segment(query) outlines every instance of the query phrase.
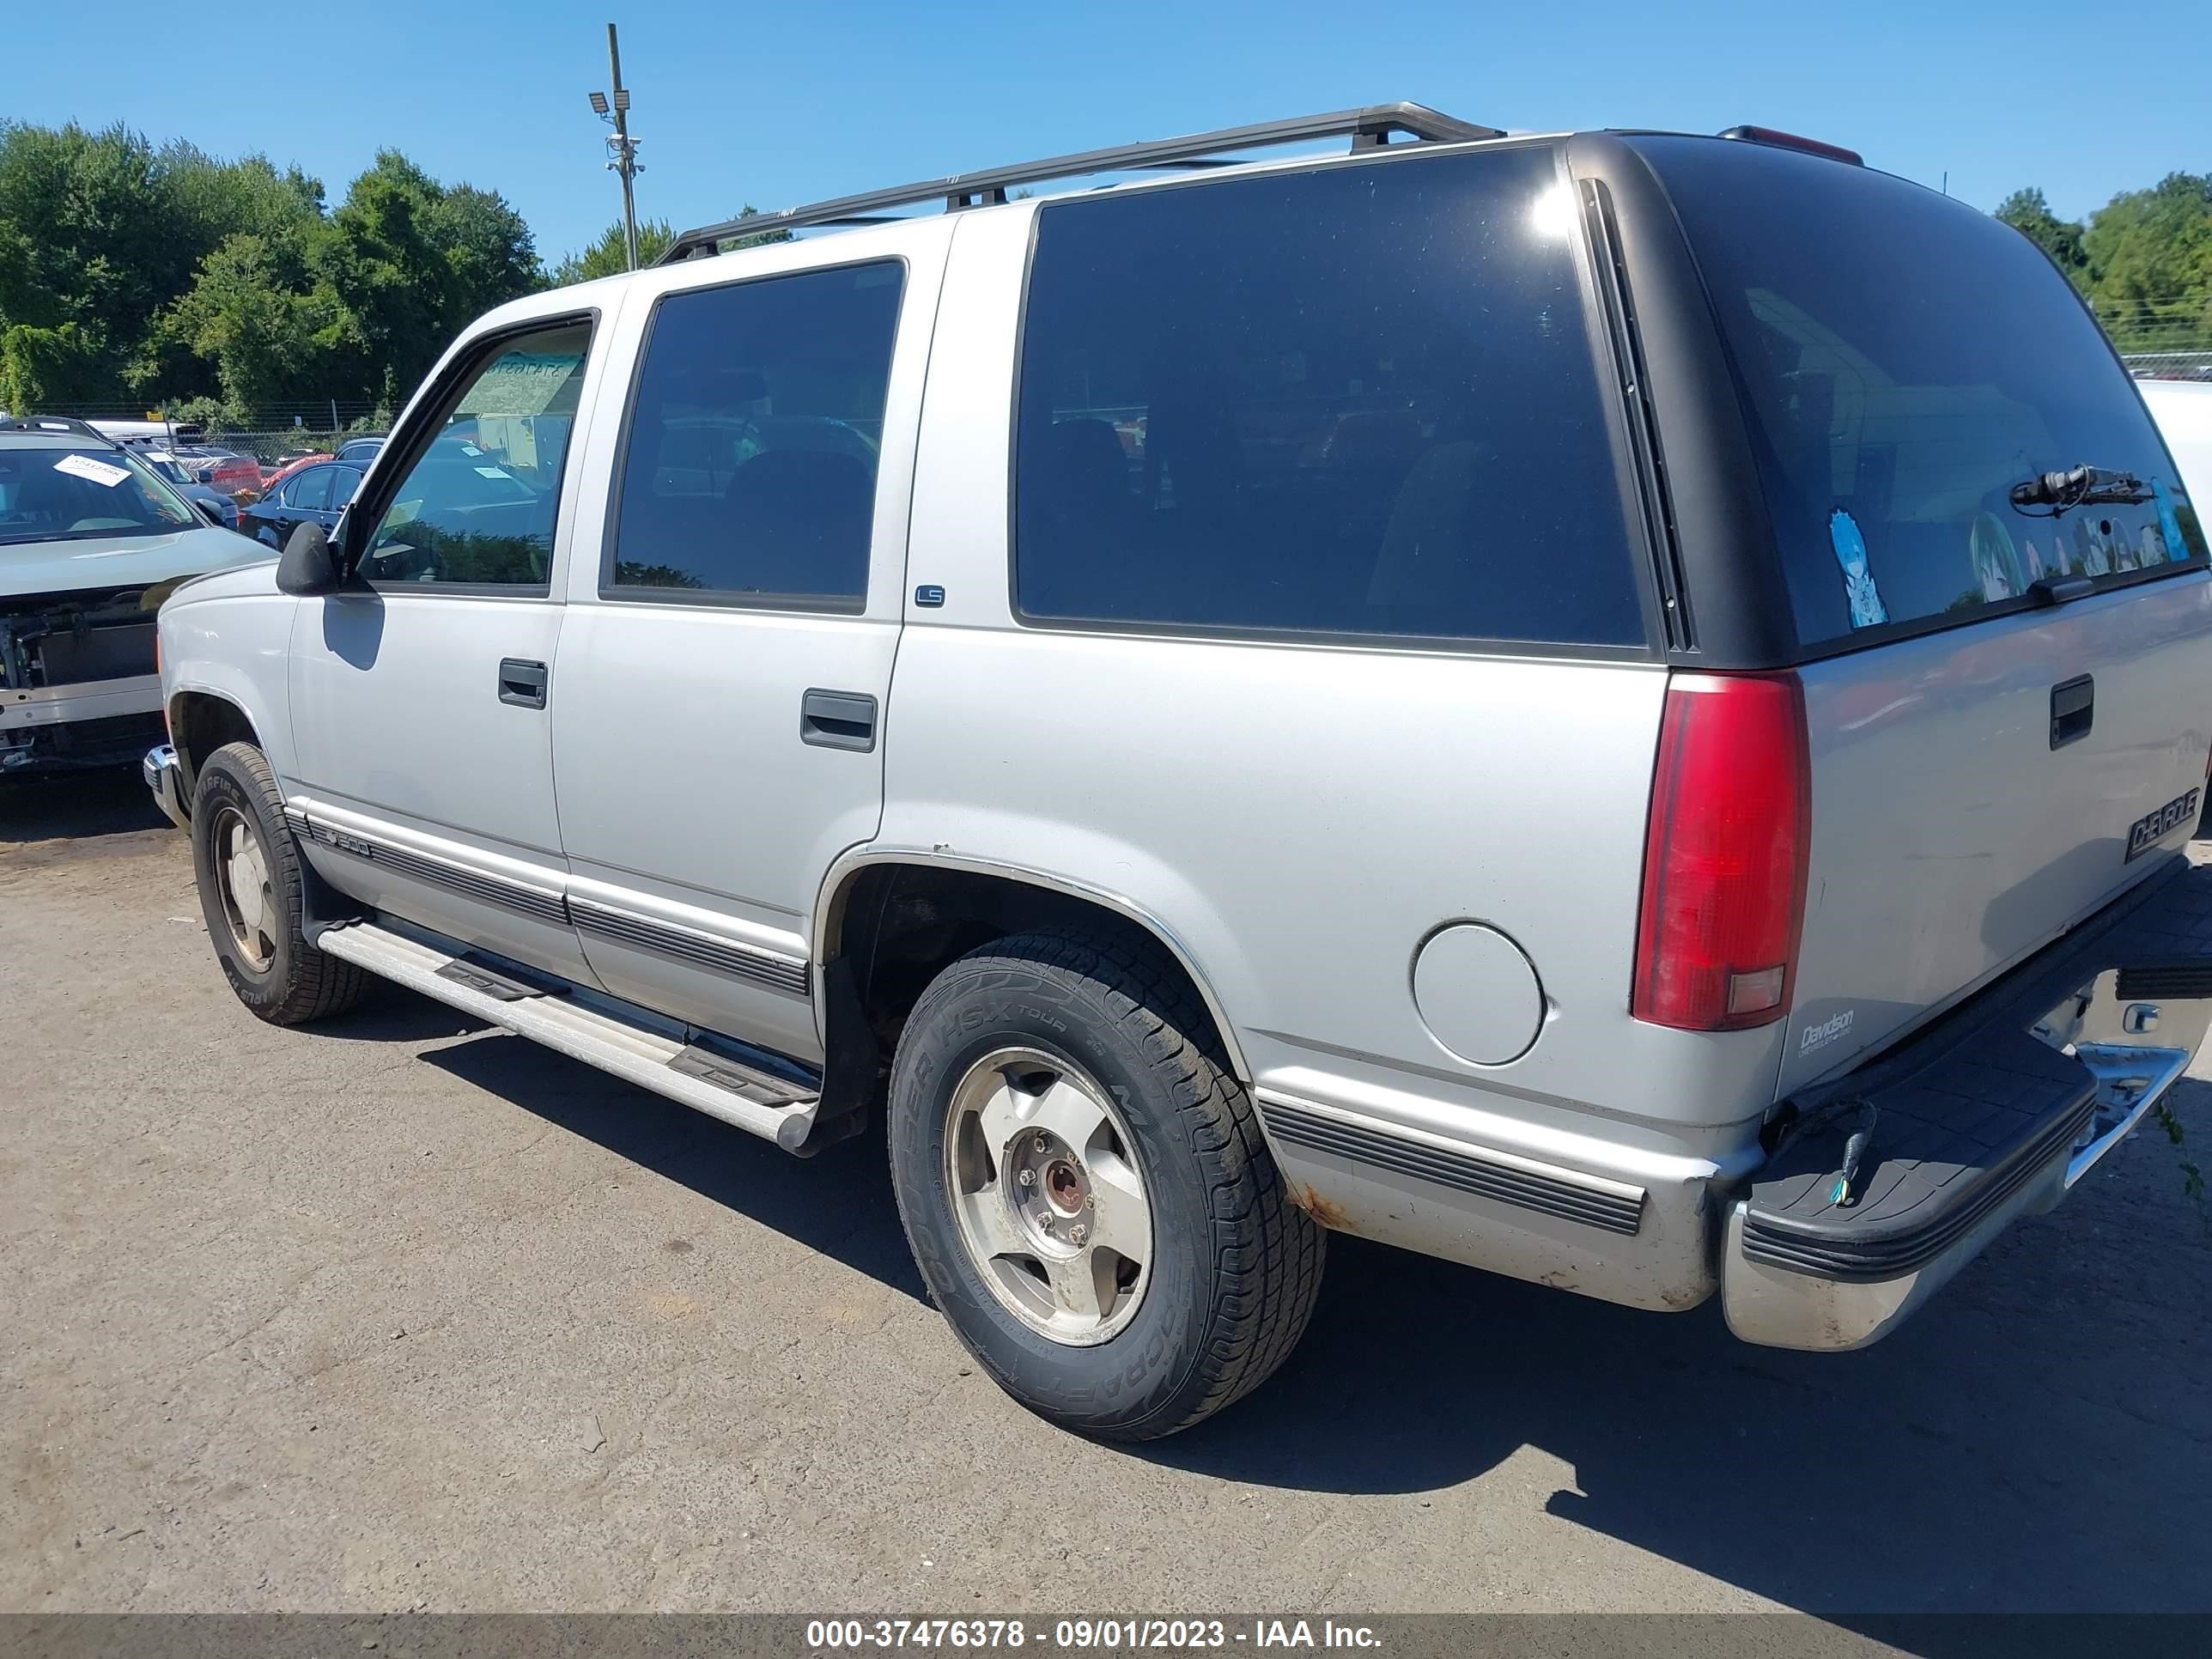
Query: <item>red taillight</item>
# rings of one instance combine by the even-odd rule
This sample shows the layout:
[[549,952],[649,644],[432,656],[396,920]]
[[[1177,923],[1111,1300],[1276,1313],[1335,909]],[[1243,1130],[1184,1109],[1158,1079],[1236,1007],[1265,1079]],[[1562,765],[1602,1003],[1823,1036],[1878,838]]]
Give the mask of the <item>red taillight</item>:
[[1809,763],[1802,688],[1793,675],[1677,674],[1669,682],[1662,722],[1648,829],[1631,1013],[1644,1021],[1697,1031],[1745,1029],[1779,1020],[1789,1008],[1802,921],[1810,833]]

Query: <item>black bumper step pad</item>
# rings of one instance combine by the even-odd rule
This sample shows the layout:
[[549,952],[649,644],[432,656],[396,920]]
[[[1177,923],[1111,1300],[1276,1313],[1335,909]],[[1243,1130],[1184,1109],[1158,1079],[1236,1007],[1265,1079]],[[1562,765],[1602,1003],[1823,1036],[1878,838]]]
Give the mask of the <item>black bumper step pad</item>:
[[[2212,996],[2212,865],[2180,870],[2131,893],[1895,1051],[1855,1073],[1808,1092],[1798,1104],[1820,1125],[1787,1144],[1750,1182],[1743,1221],[1744,1254],[1752,1262],[1844,1282],[1871,1282],[1897,1278],[1930,1263],[2072,1146],[2094,1115],[2096,1081],[2085,1066],[2031,1035],[2035,1024],[2069,993],[2115,967],[2123,999],[2187,1000]],[[1833,1201],[1848,1141],[1869,1103],[1875,1109],[1870,1149],[1853,1184],[1857,1200],[1847,1207]]]

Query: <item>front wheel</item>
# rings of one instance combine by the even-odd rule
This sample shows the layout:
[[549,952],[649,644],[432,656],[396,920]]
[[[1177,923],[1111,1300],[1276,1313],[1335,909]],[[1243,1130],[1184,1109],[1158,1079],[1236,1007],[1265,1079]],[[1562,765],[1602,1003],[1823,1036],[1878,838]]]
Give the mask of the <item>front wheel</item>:
[[273,775],[258,747],[234,742],[217,749],[199,769],[190,817],[196,877],[207,928],[220,963],[240,1000],[258,1017],[275,1024],[296,1024],[343,1012],[358,999],[363,971],[314,947],[304,936],[306,877]]
[[1157,1437],[1190,1425],[1255,1388],[1283,1362],[1308,1323],[1320,1282],[1324,1235],[1286,1196],[1244,1091],[1218,1052],[1205,1013],[1155,955],[1115,940],[1052,931],[1001,940],[956,961],[927,990],[909,1018],[894,1060],[890,1102],[890,1155],[901,1217],[924,1278],[963,1342],[1006,1392],[1039,1415],[1081,1432],[1129,1441]]

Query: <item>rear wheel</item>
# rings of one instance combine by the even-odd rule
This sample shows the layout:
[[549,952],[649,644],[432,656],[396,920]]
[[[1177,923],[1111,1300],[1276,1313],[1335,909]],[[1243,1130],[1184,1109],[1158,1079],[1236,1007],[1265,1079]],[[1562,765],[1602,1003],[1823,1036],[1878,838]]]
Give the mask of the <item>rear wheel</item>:
[[938,1304],[978,1361],[1018,1401],[1061,1425],[1106,1437],[1146,1440],[1185,1428],[1240,1397],[1274,1371],[1304,1331],[1320,1285],[1322,1231],[1288,1200],[1243,1088],[1222,1060],[1205,1013],[1152,953],[1120,941],[1054,931],[1005,939],[956,961],[924,994],[904,1029],[891,1077],[890,1141],[895,1188],[909,1243]]
[[248,743],[232,743],[216,750],[200,767],[191,817],[196,877],[207,928],[220,963],[240,1000],[262,1019],[292,1025],[342,1012],[356,1000],[364,979],[361,969],[317,951],[304,937],[305,874],[273,775],[259,750]]

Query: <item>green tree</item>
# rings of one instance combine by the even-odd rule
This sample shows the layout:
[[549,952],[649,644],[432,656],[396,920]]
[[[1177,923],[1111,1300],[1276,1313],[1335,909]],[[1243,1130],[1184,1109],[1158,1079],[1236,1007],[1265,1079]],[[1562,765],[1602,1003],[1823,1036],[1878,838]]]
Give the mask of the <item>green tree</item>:
[[2078,222],[2061,220],[2050,210],[2043,191],[2032,187],[2014,191],[1995,210],[1995,217],[2012,226],[2043,249],[2063,272],[2081,287],[2087,281],[2087,261],[2083,252],[2083,229]]
[[[611,223],[597,240],[581,252],[568,253],[550,273],[550,284],[557,287],[618,274],[628,269],[624,229],[621,221]],[[636,229],[641,264],[652,264],[673,242],[676,232],[666,219],[641,220]]]
[[344,201],[307,242],[306,263],[315,290],[317,325],[334,345],[333,367],[350,362],[334,391],[397,406],[413,388],[462,325],[481,312],[539,287],[542,279],[528,228],[501,196],[468,185],[442,186],[398,151],[386,151],[351,185]]
[[214,368],[224,412],[232,419],[252,426],[268,417],[274,404],[317,398],[348,369],[357,371],[357,344],[335,292],[308,281],[301,238],[285,233],[271,238],[245,233],[230,237],[204,262],[193,287],[164,317],[155,341]]
[[2212,175],[2173,173],[2150,189],[2120,193],[2092,217],[2083,237],[2084,251],[2093,273],[2093,306],[2122,349],[2212,346]]
[[[557,287],[621,273],[627,268],[623,226],[617,220],[586,250],[568,254],[549,275],[550,284]],[[640,222],[637,229],[640,265],[653,264],[674,242],[677,233],[668,220],[659,219]],[[776,230],[726,239],[717,245],[720,252],[793,240],[788,229]],[[757,216],[759,210],[748,204],[736,216],[740,219]]]

